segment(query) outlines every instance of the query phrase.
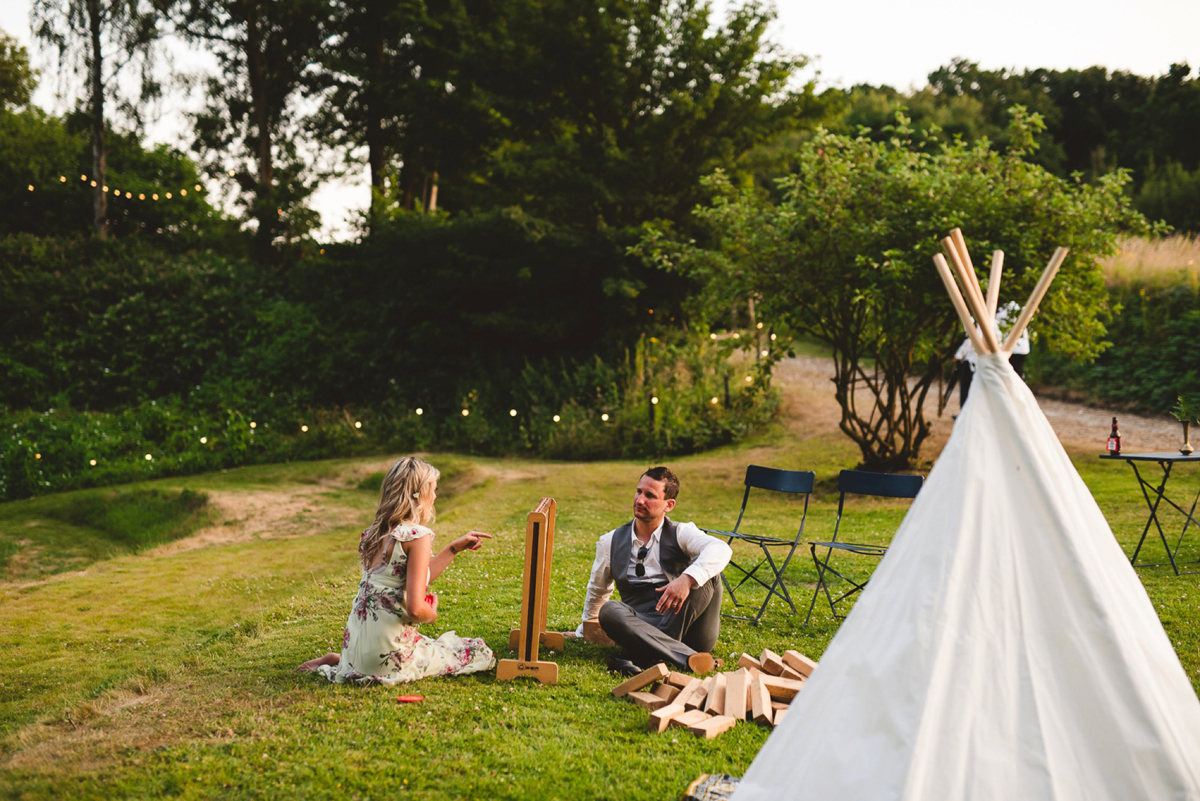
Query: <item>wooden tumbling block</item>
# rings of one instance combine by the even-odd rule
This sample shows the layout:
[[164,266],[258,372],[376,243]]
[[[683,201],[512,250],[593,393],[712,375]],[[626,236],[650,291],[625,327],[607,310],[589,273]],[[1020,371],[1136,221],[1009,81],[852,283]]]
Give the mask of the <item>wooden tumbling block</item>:
[[627,693],[626,697],[638,705],[651,711],[658,709],[666,705],[667,701],[652,693],[637,691]]
[[498,662],[496,675],[498,680],[510,680],[521,677],[535,678],[543,684],[558,684],[558,667],[557,663],[545,661],[525,661],[513,659],[503,659]]
[[660,733],[666,729],[672,719],[686,711],[682,705],[672,703],[663,706],[658,709],[651,712],[649,718],[647,726],[648,731]]
[[803,687],[805,682],[779,677],[769,676],[764,675],[761,679],[762,683],[766,686],[771,697],[778,700],[790,702]]
[[703,684],[701,679],[692,678],[686,686],[682,688],[680,692],[676,697],[673,702],[678,703],[686,707],[687,703],[695,693],[699,691]]
[[763,665],[759,660],[747,653],[743,653],[737,664],[740,667],[746,668],[752,672],[763,672]]
[[770,704],[772,708],[775,712],[789,708],[789,704],[779,701],[771,700]]
[[666,683],[680,688],[687,686],[694,678],[690,675],[674,671],[671,671],[668,675],[665,680]]
[[665,677],[668,672],[663,663],[659,663],[634,677],[613,688],[612,693],[614,697],[623,697],[632,691],[639,690]]
[[776,710],[774,717],[772,725],[777,728],[781,723],[787,710],[788,709],[782,709],[777,711]]
[[727,680],[728,674],[724,673],[718,673],[713,678],[713,684],[706,699],[704,708],[706,712],[719,715],[723,713]]
[[746,706],[750,673],[744,668],[729,674],[726,685],[725,702],[723,708],[723,713],[738,720],[745,720],[747,711]]
[[762,668],[765,673],[777,676],[781,674],[785,666],[781,657],[769,649],[764,649],[759,659],[762,664]]
[[751,716],[755,723],[771,725],[773,717],[773,711],[768,691],[766,687],[758,677],[752,677],[750,686],[751,704]]
[[678,715],[672,717],[668,724],[671,727],[689,728],[711,717],[701,710],[687,710]]
[[789,650],[784,652],[782,657],[785,664],[806,677],[811,676],[812,672],[816,667],[817,663],[795,650]]
[[723,715],[716,715],[688,727],[690,733],[707,740],[713,739],[733,727],[737,722],[734,718]]
[[665,682],[660,684],[653,689],[652,693],[668,702],[672,702],[679,693],[681,689]]
[[597,621],[585,621],[583,624],[583,639],[591,643],[609,646],[615,646],[616,644],[603,630]]
[[698,709],[702,707],[713,683],[713,677],[709,677],[701,681],[701,687],[692,694],[685,702],[685,707],[691,709]]
[[784,664],[782,673],[778,675],[782,677],[800,681],[805,681],[807,677]]

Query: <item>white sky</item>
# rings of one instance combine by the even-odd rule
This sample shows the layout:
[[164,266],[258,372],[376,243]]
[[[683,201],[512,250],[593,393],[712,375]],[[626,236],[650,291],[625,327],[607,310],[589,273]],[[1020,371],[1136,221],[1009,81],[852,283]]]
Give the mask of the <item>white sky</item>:
[[[1194,73],[1200,66],[1200,0],[1020,0],[948,3],[935,0],[845,0],[841,3],[777,0],[778,18],[771,38],[790,52],[812,56],[819,86],[847,88],[859,83],[887,84],[903,90],[923,85],[928,73],[960,56],[979,63],[984,69],[1081,68],[1097,65],[1144,75],[1163,75],[1172,63],[1187,62]],[[349,221],[367,205],[368,194],[365,164],[360,177],[324,184],[314,197],[314,206],[322,215],[324,238],[347,238],[351,232]],[[29,25],[30,0],[0,0],[0,29],[18,38],[30,49],[35,66],[48,66],[51,56],[32,44]],[[184,147],[182,111],[196,101],[176,96],[167,103],[162,120],[149,131],[151,139]],[[61,112],[66,104],[56,98],[53,81],[46,78],[34,99],[40,106]],[[203,54],[181,54],[180,59],[189,68],[206,63]],[[727,0],[713,0],[719,17],[730,4]]]

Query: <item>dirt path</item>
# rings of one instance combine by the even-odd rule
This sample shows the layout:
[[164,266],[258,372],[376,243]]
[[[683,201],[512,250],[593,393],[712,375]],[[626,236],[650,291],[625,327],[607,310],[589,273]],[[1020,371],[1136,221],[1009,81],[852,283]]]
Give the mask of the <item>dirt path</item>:
[[[1102,453],[1110,430],[1112,417],[1118,416],[1124,450],[1134,452],[1174,451],[1182,442],[1181,426],[1168,415],[1149,417],[1105,408],[1040,397],[1038,403],[1067,450],[1092,450]],[[809,430],[835,430],[840,419],[840,409],[833,396],[831,359],[822,357],[797,357],[781,361],[776,367],[775,382],[785,392],[784,413],[789,425]],[[933,417],[930,454],[937,452],[946,441],[959,408],[956,391],[941,418]],[[931,412],[936,411],[935,400],[931,400],[928,407]]]
[[276,490],[205,490],[217,522],[188,537],[165,544],[147,553],[153,556],[169,555],[215,545],[224,545],[256,539],[301,537],[361,523],[364,517],[363,509],[331,503],[328,496],[335,490],[343,489],[373,472],[384,470],[391,464],[387,461],[357,465],[350,471],[322,479],[313,484],[300,487],[290,486]]

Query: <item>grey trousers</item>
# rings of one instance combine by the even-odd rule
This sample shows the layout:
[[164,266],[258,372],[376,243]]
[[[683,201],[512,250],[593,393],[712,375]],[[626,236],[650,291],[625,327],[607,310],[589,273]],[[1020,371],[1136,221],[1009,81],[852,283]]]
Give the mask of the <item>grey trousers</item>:
[[699,652],[711,652],[719,636],[722,586],[719,574],[703,585],[693,589],[680,611],[660,614],[655,608],[661,596],[652,585],[631,585],[630,597],[623,596],[621,601],[610,600],[601,607],[598,617],[601,628],[622,650],[622,655],[639,666],[648,667],[661,661],[686,669],[688,657]]

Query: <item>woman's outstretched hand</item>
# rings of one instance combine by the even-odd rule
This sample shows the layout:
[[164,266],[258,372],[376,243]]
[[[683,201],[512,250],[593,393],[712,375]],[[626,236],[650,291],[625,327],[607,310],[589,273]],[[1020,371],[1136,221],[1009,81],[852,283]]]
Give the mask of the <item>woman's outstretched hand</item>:
[[479,550],[483,542],[483,539],[493,539],[492,535],[486,533],[474,531],[471,531],[466,534],[454,540],[450,546],[454,554],[458,554],[465,550]]

